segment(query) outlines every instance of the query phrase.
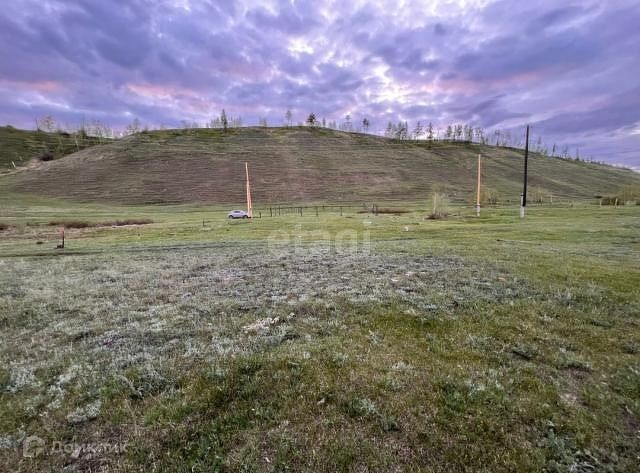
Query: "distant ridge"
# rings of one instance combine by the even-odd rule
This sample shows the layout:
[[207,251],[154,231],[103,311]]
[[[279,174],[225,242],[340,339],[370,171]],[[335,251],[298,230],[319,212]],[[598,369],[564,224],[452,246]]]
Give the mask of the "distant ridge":
[[[474,191],[477,153],[483,155],[483,183],[498,202],[517,202],[521,187],[522,151],[477,144],[399,141],[363,134],[342,132],[321,128],[294,127],[290,128],[243,128],[224,131],[217,129],[165,130],[144,132],[106,144],[94,146],[53,161],[45,162],[2,178],[3,185],[15,192],[67,198],[79,201],[128,204],[205,202],[210,203],[238,203],[244,200],[244,162],[248,161],[251,174],[253,198],[256,205],[287,202],[312,202],[417,201],[427,199],[434,190],[444,190],[455,200],[471,202]],[[592,199],[596,196],[616,194],[623,186],[640,186],[640,175],[629,170],[609,166],[542,156],[533,153],[529,165],[529,200],[537,193],[545,199],[552,195],[557,198]]]

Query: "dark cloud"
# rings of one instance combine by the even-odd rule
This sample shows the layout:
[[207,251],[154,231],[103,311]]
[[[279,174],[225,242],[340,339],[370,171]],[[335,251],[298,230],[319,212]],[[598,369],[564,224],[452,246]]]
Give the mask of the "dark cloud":
[[264,116],[273,124],[280,124],[288,107],[300,122],[310,112],[339,122],[348,112],[356,122],[368,115],[376,131],[384,129],[387,120],[430,121],[442,129],[450,122],[467,122],[479,127],[508,129],[516,136],[528,121],[545,140],[593,152],[594,157],[640,167],[640,155],[634,151],[640,140],[640,90],[635,83],[640,71],[637,53],[640,49],[640,11],[635,0],[602,3],[595,0],[521,2],[509,0],[459,4],[455,1],[409,2],[399,9],[397,2],[348,2],[227,0],[128,0],[117,4],[87,0],[24,0],[10,12],[6,8],[0,12],[0,121],[30,128],[35,117],[51,114],[69,125],[94,118],[121,127],[136,117],[151,125],[178,125],[181,120],[206,122],[223,107],[249,124]]

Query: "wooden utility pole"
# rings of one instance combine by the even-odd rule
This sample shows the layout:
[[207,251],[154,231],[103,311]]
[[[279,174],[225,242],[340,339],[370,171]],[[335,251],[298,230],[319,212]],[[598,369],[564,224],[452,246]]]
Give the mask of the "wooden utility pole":
[[476,211],[476,216],[478,217],[480,216],[480,212],[481,190],[481,156],[482,155],[478,154],[477,171],[477,188]]
[[524,218],[525,214],[525,209],[527,201],[526,202],[527,194],[527,183],[528,161],[529,135],[529,131],[530,127],[527,124],[526,131],[525,145],[524,164],[524,174],[523,191],[521,195],[520,218]]
[[247,213],[249,218],[252,218],[252,202],[251,198],[250,185],[248,169],[248,164],[249,163],[245,162],[246,180],[246,191],[247,209]]

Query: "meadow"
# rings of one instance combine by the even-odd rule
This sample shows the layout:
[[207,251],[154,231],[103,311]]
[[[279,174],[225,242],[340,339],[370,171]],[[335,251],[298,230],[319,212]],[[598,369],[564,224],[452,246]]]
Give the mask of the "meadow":
[[[228,221],[225,208],[199,205],[125,206],[68,203],[59,199],[2,195],[0,245],[0,462],[7,471],[444,471],[638,471],[640,445],[640,206],[532,205],[522,221],[515,206],[486,208],[478,219],[469,207],[452,207],[446,220],[429,220],[430,202],[403,205],[407,213],[374,215],[357,208],[306,210],[302,216],[282,215],[243,221]],[[55,249],[64,222],[87,222],[87,227],[65,229],[65,249]],[[37,435],[41,451],[24,451],[25,439]],[[114,226],[113,221],[139,219],[146,224]]]

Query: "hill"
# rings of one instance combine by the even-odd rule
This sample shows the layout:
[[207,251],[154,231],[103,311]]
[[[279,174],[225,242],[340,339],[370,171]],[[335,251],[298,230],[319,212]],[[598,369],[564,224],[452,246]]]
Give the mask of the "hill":
[[0,127],[0,170],[11,169],[27,165],[34,159],[57,159],[105,141],[96,137],[87,136],[80,133],[52,132],[21,130],[10,126]]
[[[474,196],[477,153],[483,156],[483,183],[499,201],[517,202],[520,194],[523,159],[521,150],[465,143],[396,141],[374,136],[315,128],[246,128],[224,131],[216,129],[168,130],[145,132],[105,144],[91,147],[62,158],[15,172],[3,178],[5,188],[15,192],[67,198],[81,201],[131,204],[201,202],[236,203],[244,201],[244,161],[249,163],[252,180],[253,200],[258,204],[285,202],[346,202],[410,200],[425,200],[435,188],[445,190],[455,200],[471,202]],[[586,199],[599,195],[612,195],[624,187],[640,185],[640,175],[631,171],[603,165],[552,158],[532,154],[529,167],[530,200],[533,195]]]

